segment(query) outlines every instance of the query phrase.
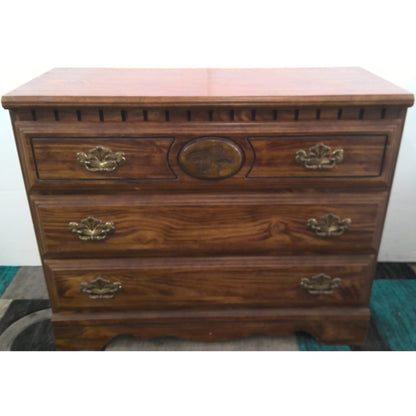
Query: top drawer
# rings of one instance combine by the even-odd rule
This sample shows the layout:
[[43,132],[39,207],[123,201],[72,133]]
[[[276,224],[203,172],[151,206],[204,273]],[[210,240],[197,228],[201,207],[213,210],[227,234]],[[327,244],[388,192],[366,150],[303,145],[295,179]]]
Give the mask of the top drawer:
[[295,137],[253,137],[247,138],[255,154],[255,162],[247,177],[258,179],[269,179],[288,178],[292,177],[309,179],[323,177],[372,177],[381,175],[384,150],[386,145],[386,136],[340,136],[322,137],[318,136],[305,138]]
[[[43,180],[106,179],[130,179],[134,180],[167,179],[177,179],[169,164],[168,152],[175,138],[142,138],[120,139],[97,138],[89,139],[46,139],[34,138],[32,142],[39,179]],[[286,137],[248,137],[247,141],[254,155],[249,171],[246,175],[246,179],[260,179],[297,178],[378,176],[381,172],[386,136],[376,136]],[[182,171],[194,180],[219,180],[230,179],[239,172],[247,158],[240,140],[233,140],[223,137],[201,137],[184,143],[177,155],[177,161],[173,167],[180,177]]]
[[341,188],[368,186],[378,187],[387,185],[391,179],[392,162],[396,146],[391,147],[392,136],[387,134],[344,134],[336,133],[313,135],[288,134],[260,135],[229,132],[200,136],[188,132],[182,134],[174,132],[163,136],[155,135],[128,137],[46,137],[27,137],[27,148],[33,162],[33,185],[48,186],[62,189],[74,187],[91,188],[112,186],[116,183],[119,190],[132,188],[144,190],[159,189],[171,190],[228,191],[237,189],[254,190],[284,188],[326,187]]
[[38,176],[40,180],[127,180],[167,180],[176,178],[168,166],[167,157],[169,149],[174,140],[173,138],[132,138],[128,139],[104,138],[94,138],[32,139],[32,143]]

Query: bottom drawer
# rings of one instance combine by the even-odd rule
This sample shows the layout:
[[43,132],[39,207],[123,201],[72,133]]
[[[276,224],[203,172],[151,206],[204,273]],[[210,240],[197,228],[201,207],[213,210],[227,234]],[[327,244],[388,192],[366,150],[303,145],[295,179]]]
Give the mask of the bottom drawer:
[[325,257],[311,256],[307,257],[203,258],[126,259],[84,260],[45,260],[44,266],[49,288],[52,306],[55,311],[68,309],[119,310],[156,310],[190,308],[195,309],[224,308],[250,306],[257,307],[349,305],[364,305],[368,303],[375,263],[375,256]]

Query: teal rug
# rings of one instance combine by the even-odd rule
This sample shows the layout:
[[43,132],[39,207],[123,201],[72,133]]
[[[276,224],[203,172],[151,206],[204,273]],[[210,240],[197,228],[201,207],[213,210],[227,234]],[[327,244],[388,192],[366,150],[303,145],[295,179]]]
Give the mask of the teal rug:
[[363,347],[352,347],[345,345],[323,345],[307,334],[297,334],[298,344],[301,351],[334,351],[371,350],[416,351],[416,279],[404,279],[392,280],[374,280],[370,304],[370,308],[372,313],[372,317],[366,343]]
[[0,266],[0,297],[1,297],[7,288],[19,269],[19,267],[11,266]]

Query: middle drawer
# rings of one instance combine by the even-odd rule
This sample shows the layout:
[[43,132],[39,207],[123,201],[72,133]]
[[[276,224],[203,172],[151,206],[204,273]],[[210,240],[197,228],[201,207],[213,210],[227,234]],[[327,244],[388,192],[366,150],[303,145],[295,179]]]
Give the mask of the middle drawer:
[[31,196],[33,212],[40,225],[39,242],[42,254],[51,257],[99,257],[225,255],[243,254],[260,255],[277,255],[296,252],[309,253],[351,253],[376,252],[379,243],[381,226],[384,216],[386,195],[382,193],[370,194],[286,194],[221,196],[217,195],[150,195],[144,196],[112,195]]

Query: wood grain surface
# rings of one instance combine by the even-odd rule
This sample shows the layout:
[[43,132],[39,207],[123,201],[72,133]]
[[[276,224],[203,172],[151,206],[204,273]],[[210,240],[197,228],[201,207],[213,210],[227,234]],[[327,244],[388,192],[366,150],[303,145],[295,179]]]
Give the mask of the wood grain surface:
[[[251,170],[247,176],[251,178],[277,178],[302,177],[309,179],[324,177],[332,177],[377,176],[381,174],[383,159],[387,137],[379,136],[365,136],[327,137],[301,138],[300,137],[253,137],[247,138],[255,151],[255,161]],[[307,152],[312,147],[321,143],[330,147],[332,152],[341,148],[344,152],[343,161],[330,170],[309,170],[295,162],[295,156],[298,149]]]
[[152,338],[168,336],[200,341],[219,341],[256,335],[282,336],[298,331],[308,332],[322,342],[332,344],[360,345],[365,341],[371,313],[368,308],[350,307],[326,307],[324,308],[245,308],[226,310],[195,311],[191,310],[171,311],[115,312],[99,313],[95,312],[78,314],[62,313],[53,314],[52,319],[57,347],[63,350],[100,350],[111,340],[120,335],[131,335],[143,338]]
[[[197,309],[205,309],[211,307],[227,309],[240,306],[267,307],[288,306],[365,305],[368,301],[375,260],[375,256],[325,257],[282,257],[278,258],[262,257],[212,258],[120,259],[84,260],[45,260],[45,269],[53,288],[52,293],[56,293],[52,300],[54,310],[85,309],[106,311],[111,310],[153,310],[190,308]],[[82,282],[89,283],[98,277],[103,278],[111,282],[121,282],[122,290],[112,299],[89,299],[85,293],[81,293],[80,286]],[[300,286],[301,278],[311,278],[323,272],[333,278],[341,278],[341,285],[331,294],[312,295]]]
[[[33,138],[32,143],[38,178],[42,180],[91,180],[132,179],[153,180],[157,179],[172,180],[176,178],[170,169],[167,162],[169,149],[173,142],[174,138],[153,138],[121,139],[95,138],[91,139],[75,138],[49,139]],[[125,164],[112,172],[91,172],[87,170],[77,162],[77,153],[82,152],[86,153],[98,146],[103,146],[115,152],[124,152],[126,159]]]
[[9,108],[19,105],[67,105],[75,100],[80,104],[105,104],[172,103],[176,104],[249,102],[300,103],[305,104],[326,103],[369,104],[382,102],[386,104],[411,105],[414,97],[406,91],[361,68],[353,67],[344,68],[298,68],[276,69],[127,69],[87,68],[56,68],[3,96],[2,103],[4,107]]
[[228,179],[239,171],[245,158],[242,149],[238,146],[236,142],[224,137],[202,137],[188,142],[180,151],[178,155],[178,162],[183,171],[191,177],[197,179],[213,180]]
[[[296,331],[306,331],[325,343],[363,344],[370,319],[369,296],[407,108],[413,104],[414,95],[360,68],[244,69],[131,69],[57,68],[3,96],[2,105],[10,110],[19,157],[53,311],[52,321],[57,345],[60,349],[102,349],[114,336],[131,335],[147,338],[169,336],[206,341],[218,341],[257,334],[281,336]],[[295,161],[296,153],[321,143],[337,152],[338,164],[328,171],[308,170]],[[87,153],[98,145],[119,153],[120,166],[112,172],[91,172],[80,166],[76,153]],[[348,230],[336,237],[319,237],[306,224],[329,214],[351,222]],[[300,286],[300,280],[323,274],[342,280],[332,294],[313,295]],[[110,233],[102,240],[83,241],[74,232],[76,224],[91,216],[107,223],[103,231]],[[113,299],[90,299],[80,288],[102,279],[122,286]],[[93,228],[95,220],[85,222]],[[99,238],[97,230],[88,232]]]
[[[103,257],[114,256],[179,255],[210,255],[261,254],[278,255],[283,253],[306,252],[314,253],[373,252],[378,249],[379,237],[376,231],[384,215],[384,198],[364,195],[318,195],[295,199],[292,195],[260,197],[189,197],[166,196],[161,199],[155,196],[147,198],[120,196],[79,196],[57,197],[52,200],[46,197],[34,199],[34,208],[42,231],[41,253],[50,256]],[[102,241],[81,241],[67,229],[69,222],[79,222],[90,215],[102,221],[114,223],[115,232]],[[326,238],[316,236],[305,227],[310,218],[318,219],[331,212],[343,219],[350,218],[353,223],[343,236]]]
[[[101,124],[85,123],[34,123],[18,122],[20,138],[17,142],[22,160],[22,165],[28,190],[61,193],[89,192],[93,193],[131,191],[169,193],[175,191],[185,191],[193,193],[249,191],[262,191],[284,189],[337,189],[385,188],[390,183],[399,146],[403,121],[372,120],[359,122],[339,122],[322,121],[318,123],[298,122],[285,122],[278,125],[262,124],[261,128],[254,123],[232,125],[212,123],[186,124],[152,123],[140,125],[116,123]],[[231,177],[220,180],[202,180],[188,175],[180,165],[179,156],[183,148],[194,141],[202,140],[207,137],[217,137],[234,142],[242,152],[243,160],[241,168]],[[100,143],[116,152],[119,144],[124,150],[128,162],[115,172],[100,174],[84,171],[74,158],[81,144],[83,152]],[[296,151],[303,147],[306,152],[309,147],[319,143],[325,143],[344,150],[344,161],[329,172],[309,171],[295,162]]]

